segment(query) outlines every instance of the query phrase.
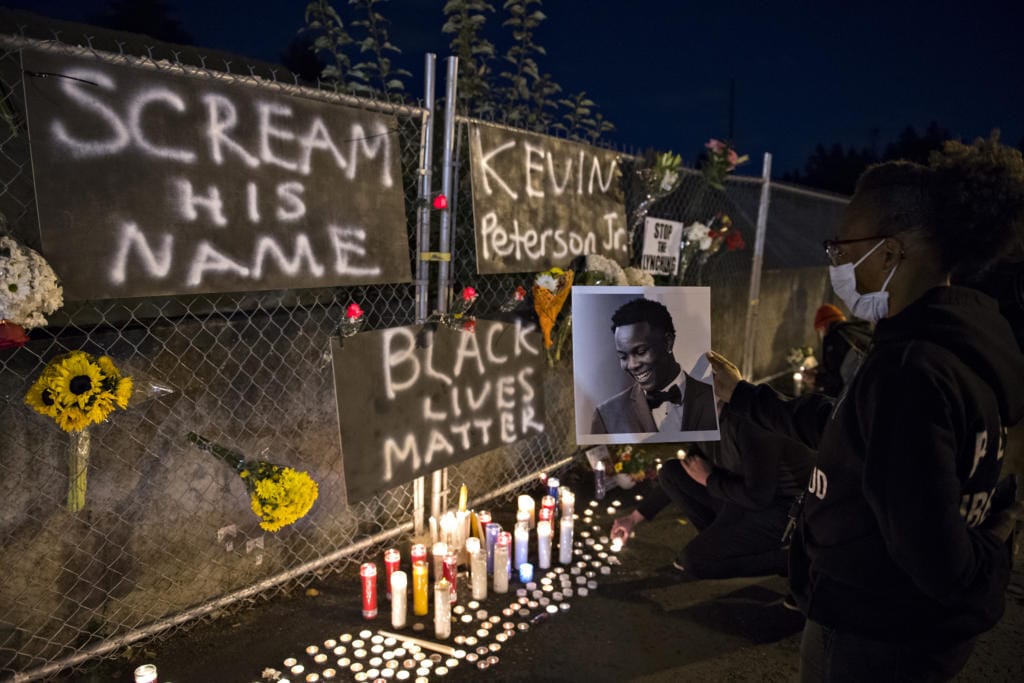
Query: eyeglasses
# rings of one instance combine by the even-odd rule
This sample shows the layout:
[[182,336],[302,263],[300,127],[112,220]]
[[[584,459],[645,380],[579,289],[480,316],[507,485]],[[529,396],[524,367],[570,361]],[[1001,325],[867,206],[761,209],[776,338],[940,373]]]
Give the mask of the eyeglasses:
[[832,239],[828,240],[824,240],[822,244],[829,262],[833,266],[839,265],[839,261],[843,256],[842,246],[844,245],[873,240],[875,241],[888,238],[884,235],[874,235],[876,236],[844,240]]

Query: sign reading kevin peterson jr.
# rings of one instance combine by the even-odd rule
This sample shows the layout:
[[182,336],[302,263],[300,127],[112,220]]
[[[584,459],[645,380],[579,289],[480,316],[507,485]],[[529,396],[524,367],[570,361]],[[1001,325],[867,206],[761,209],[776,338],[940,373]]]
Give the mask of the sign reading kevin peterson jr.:
[[65,298],[77,300],[405,282],[411,279],[395,117],[287,94],[281,91],[179,72],[106,63],[90,58],[27,50],[23,52],[24,78],[35,185],[43,252],[63,281]]
[[567,140],[483,124],[474,124],[469,127],[473,207],[478,272],[483,274],[540,271],[555,265],[564,265],[580,254],[600,254],[624,264],[628,256],[627,231],[618,153]]
[[343,341],[332,339],[332,359],[348,501],[360,501],[429,472],[544,431],[541,379],[542,340],[533,325],[477,320],[475,332],[458,331],[442,326],[431,332],[418,326],[393,328],[358,334]]

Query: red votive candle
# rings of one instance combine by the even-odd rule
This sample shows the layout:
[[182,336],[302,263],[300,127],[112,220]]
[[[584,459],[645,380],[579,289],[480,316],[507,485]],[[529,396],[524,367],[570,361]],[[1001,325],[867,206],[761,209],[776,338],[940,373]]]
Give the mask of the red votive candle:
[[378,612],[377,603],[377,587],[376,583],[377,571],[377,566],[373,563],[362,563],[360,572],[362,587],[362,614],[365,619],[371,619],[376,617]]
[[553,520],[556,502],[555,497],[548,495],[542,496],[541,505],[541,509],[550,511],[550,516],[544,518],[548,520]]
[[384,559],[386,574],[386,581],[385,581],[387,597],[390,601],[392,596],[390,587],[392,574],[399,569],[400,561],[400,553],[397,549],[391,548],[384,551]]
[[427,562],[427,547],[423,544],[415,544],[411,546],[411,562],[413,565],[417,562],[421,561],[425,563]]
[[453,605],[457,600],[457,591],[458,558],[457,554],[449,552],[444,558],[443,565],[443,575],[450,585],[450,601]]

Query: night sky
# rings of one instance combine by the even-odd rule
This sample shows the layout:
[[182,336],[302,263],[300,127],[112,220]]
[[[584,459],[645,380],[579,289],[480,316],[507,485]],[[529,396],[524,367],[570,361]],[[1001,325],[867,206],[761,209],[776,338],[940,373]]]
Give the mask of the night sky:
[[[734,141],[739,151],[756,159],[739,172],[759,175],[761,154],[772,151],[775,175],[801,167],[817,143],[883,147],[910,123],[920,132],[933,120],[966,140],[1001,128],[1004,142],[1015,146],[1024,141],[1024,3],[977,1],[750,2],[661,0],[548,0],[542,8],[548,16],[535,38],[549,53],[539,63],[569,93],[585,90],[617,128],[608,139],[626,149],[653,147],[681,152],[690,166],[707,137],[728,137],[730,79],[735,81]],[[197,46],[217,48],[272,62],[304,23],[306,0],[165,0]],[[380,6],[392,23],[391,38],[405,53],[395,61],[417,75],[408,83],[411,94],[421,95],[423,53],[436,52],[441,72],[450,37],[441,33],[443,0],[393,0]],[[3,4],[62,19],[83,21],[105,8],[107,0],[9,0]],[[502,53],[501,0],[491,0],[497,11],[489,20],[490,36]],[[334,6],[346,17],[345,0],[335,0]]]

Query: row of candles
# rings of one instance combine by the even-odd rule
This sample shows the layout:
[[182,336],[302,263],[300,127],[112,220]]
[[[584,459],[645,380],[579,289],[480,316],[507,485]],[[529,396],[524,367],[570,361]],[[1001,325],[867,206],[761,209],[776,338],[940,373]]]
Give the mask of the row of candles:
[[[524,584],[516,589],[514,601],[500,608],[500,615],[489,613],[482,600],[487,596],[486,544],[474,536],[468,537],[471,576],[473,571],[472,560],[476,560],[477,575],[484,579],[474,598],[463,604],[455,604],[443,563],[435,587],[435,636],[451,643],[430,641],[395,632],[364,630],[357,635],[347,633],[306,648],[307,661],[292,656],[283,661],[286,673],[298,678],[285,678],[275,669],[264,670],[283,683],[302,680],[308,683],[352,676],[357,682],[390,679],[424,683],[435,677],[443,677],[461,663],[483,670],[498,664],[500,651],[509,639],[546,617],[569,610],[573,596],[585,597],[598,586],[597,578],[610,573],[611,565],[619,563],[614,553],[622,546],[598,534],[603,528],[596,523],[597,501],[591,501],[578,517],[572,509],[558,507],[583,526],[572,542],[572,565],[566,566],[561,561],[532,580],[529,562],[520,565],[519,580]],[[392,586],[392,624],[399,630],[405,626],[408,583],[394,577],[400,572],[400,553],[393,548],[385,552],[386,563],[393,562],[387,585]],[[496,544],[497,559],[493,566],[500,578],[502,559],[499,548],[509,549],[509,543]],[[423,569],[423,606],[425,615],[429,596],[426,573]],[[419,564],[425,568],[433,564],[426,561],[426,546],[421,546]],[[412,623],[411,631],[424,631],[424,623]],[[520,501],[519,512],[529,508],[525,495]],[[609,516],[617,513],[618,501],[606,510]],[[428,658],[422,650],[433,652]]]
[[[447,512],[438,520],[431,516],[430,527],[435,539],[432,548],[434,587],[435,636],[440,639],[449,638],[451,631],[451,606],[457,602],[458,567],[462,556],[467,557],[470,574],[470,584],[473,601],[487,598],[489,575],[494,593],[507,593],[514,574],[523,585],[533,582],[534,566],[529,560],[530,531],[535,529],[537,540],[537,568],[544,570],[551,568],[554,527],[559,530],[558,562],[563,565],[572,564],[575,495],[552,477],[547,480],[548,494],[542,497],[540,510],[536,511],[534,498],[528,495],[519,495],[515,526],[512,533],[503,530],[487,511],[472,512],[465,510],[466,488],[462,486],[458,513]],[[403,629],[407,623],[409,576],[400,568],[401,554],[397,549],[391,548],[384,552],[385,584],[390,602],[392,627]],[[427,549],[424,544],[414,544],[410,551],[413,615],[426,616],[429,610],[429,587]],[[377,583],[377,564],[370,562],[361,565],[362,599],[362,614],[365,619],[372,619],[378,616]]]

